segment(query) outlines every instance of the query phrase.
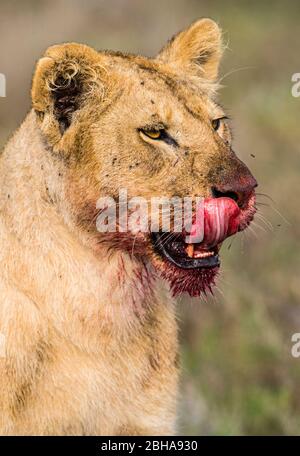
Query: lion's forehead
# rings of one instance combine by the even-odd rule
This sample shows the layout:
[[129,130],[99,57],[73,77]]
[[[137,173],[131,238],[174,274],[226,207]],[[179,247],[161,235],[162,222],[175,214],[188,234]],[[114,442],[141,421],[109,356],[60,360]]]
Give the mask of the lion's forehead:
[[[112,59],[111,67],[117,76],[120,85],[123,89],[123,97],[131,97],[129,101],[137,103],[137,108],[147,109],[154,104],[163,108],[168,108],[174,111],[181,111],[184,115],[191,114],[193,117],[201,119],[206,116],[215,117],[224,113],[222,109],[208,93],[212,91],[207,88],[208,82],[204,80],[195,79],[183,73],[173,72],[171,68],[156,61],[149,59],[131,55],[119,54],[110,58]],[[115,90],[118,90],[118,82],[115,86]],[[147,105],[140,105],[141,102],[147,103]]]

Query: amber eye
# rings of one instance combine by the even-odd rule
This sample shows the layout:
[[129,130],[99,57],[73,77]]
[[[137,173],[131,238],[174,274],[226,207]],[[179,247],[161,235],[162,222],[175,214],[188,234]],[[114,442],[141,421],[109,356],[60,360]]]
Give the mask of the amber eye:
[[212,126],[215,131],[217,131],[219,129],[221,122],[221,120],[223,119],[220,118],[212,120]]
[[152,129],[154,130],[141,130],[143,134],[144,134],[150,138],[156,140],[160,139],[162,136],[162,131],[164,130],[156,130]]

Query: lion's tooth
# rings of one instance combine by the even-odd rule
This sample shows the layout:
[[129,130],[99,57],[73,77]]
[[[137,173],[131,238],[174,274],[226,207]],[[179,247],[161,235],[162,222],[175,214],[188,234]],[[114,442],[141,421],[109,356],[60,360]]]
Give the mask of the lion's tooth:
[[191,258],[193,258],[194,254],[194,244],[188,244],[186,251],[188,256]]

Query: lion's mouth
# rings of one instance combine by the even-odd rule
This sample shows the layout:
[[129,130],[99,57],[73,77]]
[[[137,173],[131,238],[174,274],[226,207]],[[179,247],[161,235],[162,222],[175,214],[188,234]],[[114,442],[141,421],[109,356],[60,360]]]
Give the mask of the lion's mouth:
[[152,233],[152,241],[155,251],[157,252],[168,261],[169,261],[177,267],[184,269],[215,268],[220,265],[219,257],[218,253],[221,245],[221,243],[209,248],[200,243],[186,243],[183,234],[165,233]]
[[160,232],[151,234],[152,246],[158,257],[155,263],[163,278],[169,282],[174,295],[186,292],[193,296],[198,296],[207,290],[211,290],[220,265],[219,251],[223,241],[227,238],[246,228],[253,218],[255,211],[254,204],[255,198],[253,194],[246,209],[241,209],[234,200],[226,197],[205,199],[200,218],[196,218],[187,237],[185,233]]
[[153,233],[152,236],[153,245],[158,252],[169,261],[178,267],[184,269],[213,268],[218,267],[220,264],[218,253],[222,242],[228,237],[236,233],[239,229],[241,217],[241,210],[233,199],[226,197],[220,198],[206,198],[201,206],[196,209],[195,218],[189,233],[176,234],[174,233]]

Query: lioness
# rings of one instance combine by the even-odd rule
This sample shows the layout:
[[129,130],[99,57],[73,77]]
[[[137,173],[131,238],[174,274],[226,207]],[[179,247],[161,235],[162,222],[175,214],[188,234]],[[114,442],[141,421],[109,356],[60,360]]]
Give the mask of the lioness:
[[[217,74],[222,51],[221,31],[211,19],[201,19],[173,38],[154,59],[116,52],[99,52],[85,45],[70,43],[50,47],[38,62],[32,85],[32,109],[3,151],[0,162],[1,190],[0,248],[1,262],[1,280],[0,329],[2,344],[0,363],[0,433],[7,435],[140,435],[173,434],[176,430],[176,405],[178,374],[177,328],[173,297],[184,292],[196,297],[212,286],[219,267],[218,251],[224,238],[245,228],[253,218],[256,180],[232,151],[230,130],[223,110],[215,101]],[[182,235],[173,233],[100,232],[96,225],[99,196],[117,197],[120,188],[126,188],[129,197],[141,196],[148,200],[154,196],[204,197],[204,241],[186,243]]]

